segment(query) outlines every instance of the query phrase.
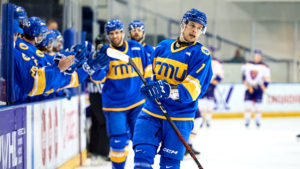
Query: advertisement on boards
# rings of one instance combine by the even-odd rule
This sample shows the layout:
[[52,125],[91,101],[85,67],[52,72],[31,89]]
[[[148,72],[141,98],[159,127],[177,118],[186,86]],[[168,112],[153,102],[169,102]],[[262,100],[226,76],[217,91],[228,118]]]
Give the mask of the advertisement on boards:
[[[287,112],[300,112],[300,84],[281,84],[271,83],[265,91],[263,96],[263,100],[261,108],[263,112],[275,112],[273,113],[279,112],[283,113]],[[240,113],[244,112],[244,100],[246,88],[243,84],[219,84],[215,90],[215,95],[216,99],[214,101],[214,113]],[[208,103],[204,99],[200,99],[199,104],[200,107],[204,107]]]
[[27,160],[26,155],[26,144],[27,146],[26,139],[26,107],[17,107],[15,108],[11,108],[4,110],[0,110],[0,168],[2,169],[19,168],[26,169],[26,164]]

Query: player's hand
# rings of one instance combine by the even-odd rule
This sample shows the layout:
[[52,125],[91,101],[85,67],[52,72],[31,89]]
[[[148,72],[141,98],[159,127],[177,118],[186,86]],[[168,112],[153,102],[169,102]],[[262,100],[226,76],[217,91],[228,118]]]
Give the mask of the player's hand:
[[96,54],[92,53],[88,60],[88,61],[83,64],[83,68],[87,73],[91,75],[92,74],[96,71],[100,69],[102,69],[106,67],[108,65],[109,61],[109,58],[106,54],[98,52]]
[[60,58],[58,65],[58,67],[61,73],[62,72],[63,72],[69,68],[74,62],[74,56],[72,55],[67,56],[69,57],[62,56],[62,58]]
[[160,80],[156,81],[152,81],[147,85],[143,85],[140,91],[146,95],[146,97],[154,99],[157,98],[169,98],[171,90],[171,88],[169,84],[166,80]]
[[67,74],[72,74],[77,68],[78,67],[82,65],[84,63],[85,63],[90,53],[87,49],[85,45],[86,44],[78,44],[74,46],[73,46],[71,50],[71,53],[75,56],[74,63],[64,72]]
[[248,89],[249,93],[252,94],[254,93],[253,87],[249,86]]
[[264,84],[261,84],[260,87],[262,91],[265,91],[266,88]]

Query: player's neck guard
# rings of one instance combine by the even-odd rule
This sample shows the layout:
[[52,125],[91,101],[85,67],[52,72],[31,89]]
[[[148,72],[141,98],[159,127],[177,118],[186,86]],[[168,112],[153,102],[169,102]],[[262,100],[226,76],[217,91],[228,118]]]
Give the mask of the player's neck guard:
[[177,43],[178,43],[180,47],[189,46],[193,44],[195,43],[193,42],[185,41],[181,42],[183,41],[180,41],[180,37],[177,38]]
[[120,50],[124,49],[125,45],[124,39],[122,42],[122,45],[118,46],[115,46],[112,42],[111,44],[113,47],[114,48],[118,50]]

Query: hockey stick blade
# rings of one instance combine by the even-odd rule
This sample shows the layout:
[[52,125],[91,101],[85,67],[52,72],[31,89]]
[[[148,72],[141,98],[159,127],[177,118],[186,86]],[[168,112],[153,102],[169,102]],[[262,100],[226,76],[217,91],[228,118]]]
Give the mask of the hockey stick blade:
[[108,48],[107,51],[107,55],[112,58],[118,59],[126,62],[129,62],[129,56],[120,52],[120,51],[110,48]]

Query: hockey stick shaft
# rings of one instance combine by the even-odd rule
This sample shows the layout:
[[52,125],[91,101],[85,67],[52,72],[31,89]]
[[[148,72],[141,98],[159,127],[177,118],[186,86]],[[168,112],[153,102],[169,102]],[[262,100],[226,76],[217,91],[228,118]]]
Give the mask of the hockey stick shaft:
[[[158,99],[155,99],[156,104],[158,105],[160,109],[163,113],[169,123],[177,135],[180,140],[183,144],[189,153],[196,163],[199,169],[203,169],[202,165],[200,163],[195,155],[192,151],[190,147],[185,140],[177,127],[174,123],[172,119],[171,119],[169,115],[161,103]],[[137,73],[138,75],[145,85],[149,84],[148,83],[137,67],[136,65],[130,57],[129,59],[129,63],[134,69]]]

